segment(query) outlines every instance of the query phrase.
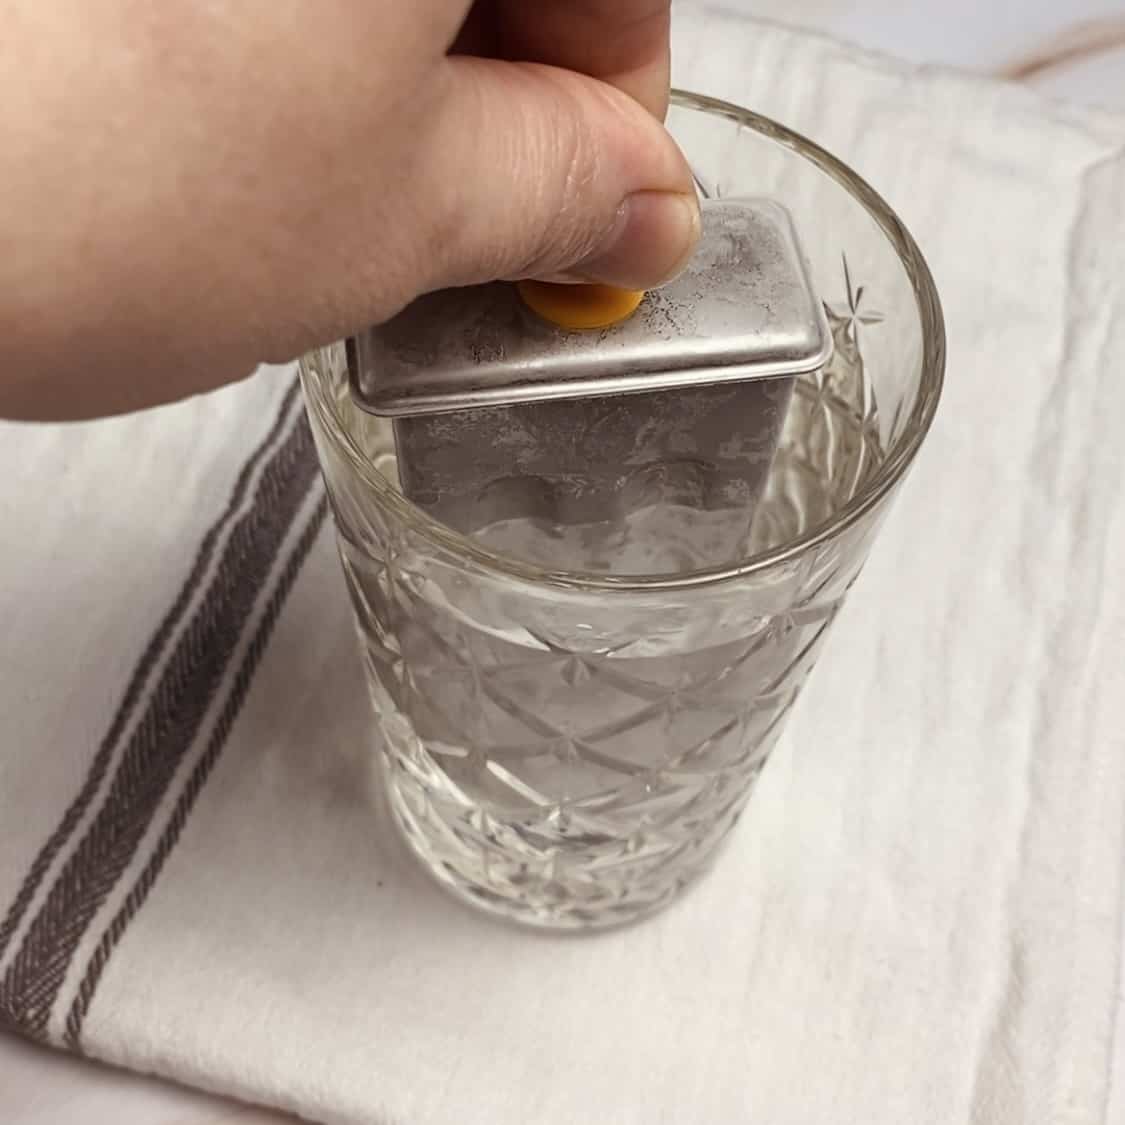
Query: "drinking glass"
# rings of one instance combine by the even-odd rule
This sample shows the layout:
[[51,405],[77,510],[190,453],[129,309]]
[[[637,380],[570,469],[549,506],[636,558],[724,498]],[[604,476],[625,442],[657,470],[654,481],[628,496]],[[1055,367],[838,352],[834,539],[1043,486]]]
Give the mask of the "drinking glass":
[[632,920],[665,904],[709,866],[747,801],[936,410],[944,371],[944,324],[930,273],[910,235],[883,200],[844,163],[783,126],[728,103],[677,91],[668,121],[708,196],[771,195],[790,208],[831,323],[835,352],[826,367],[797,381],[745,560],[723,568],[638,576],[557,571],[501,554],[434,521],[400,494],[391,424],[359,410],[349,397],[344,343],[313,351],[300,362],[308,410],[333,510],[379,736],[374,742],[392,814],[414,854],[437,880],[462,899],[512,920],[555,929],[599,927]]

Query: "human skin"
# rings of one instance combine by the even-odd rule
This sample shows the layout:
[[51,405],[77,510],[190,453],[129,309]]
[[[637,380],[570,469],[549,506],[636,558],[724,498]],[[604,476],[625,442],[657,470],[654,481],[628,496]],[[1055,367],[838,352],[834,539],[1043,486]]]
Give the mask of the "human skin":
[[690,171],[662,124],[668,94],[669,0],[226,0],[0,0],[5,45],[0,55],[0,184],[0,416],[28,419],[85,418],[131,410],[209,390],[392,315],[422,291],[501,278],[589,279],[636,288],[652,287],[678,272],[698,237],[698,213]]

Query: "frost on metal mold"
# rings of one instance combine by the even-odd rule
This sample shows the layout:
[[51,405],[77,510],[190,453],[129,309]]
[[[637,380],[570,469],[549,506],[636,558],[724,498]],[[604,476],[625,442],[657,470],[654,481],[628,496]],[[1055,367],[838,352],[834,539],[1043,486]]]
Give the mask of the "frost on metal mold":
[[[609,328],[588,331],[559,328],[531,312],[512,285],[498,284],[443,291],[420,298],[391,320],[348,341],[351,393],[362,409],[393,418],[401,483],[406,496],[446,524],[510,552],[563,569],[619,571],[625,543],[632,564],[655,570],[721,565],[741,555],[780,434],[796,376],[822,368],[833,348],[823,307],[812,288],[793,224],[784,208],[769,199],[705,200],[701,246],[679,279],[647,295],[633,316]],[[671,563],[663,547],[668,541],[691,542]]]

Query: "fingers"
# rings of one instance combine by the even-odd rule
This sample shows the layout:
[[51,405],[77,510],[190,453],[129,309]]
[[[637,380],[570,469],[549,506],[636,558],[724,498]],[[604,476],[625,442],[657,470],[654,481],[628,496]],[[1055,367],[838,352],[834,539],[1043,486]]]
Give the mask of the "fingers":
[[598,78],[629,94],[662,121],[667,109],[670,65],[670,0],[533,0],[492,0],[491,7],[497,40],[496,48],[505,58],[544,63]]
[[429,233],[418,288],[434,288],[501,278],[570,276],[633,288],[651,288],[679,272],[698,238],[699,216],[690,171],[679,149],[661,125],[635,101],[603,83],[549,67],[459,57],[445,60],[444,87],[426,144],[411,218]]

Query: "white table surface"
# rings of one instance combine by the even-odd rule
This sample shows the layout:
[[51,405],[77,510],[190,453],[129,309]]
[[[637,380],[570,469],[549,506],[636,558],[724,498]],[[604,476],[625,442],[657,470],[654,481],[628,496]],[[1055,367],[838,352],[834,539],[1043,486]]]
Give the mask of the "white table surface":
[[[913,60],[958,66],[992,73],[1005,71],[1084,22],[1115,18],[1125,22],[1125,0],[989,0],[931,0],[726,0],[725,6],[821,30]],[[293,1119],[273,1112],[251,1108],[158,1081],[116,1071],[42,1049],[0,1033],[0,1121],[5,1125],[152,1125],[283,1125]],[[1055,96],[1125,110],[1125,47],[1109,54],[1062,66],[1034,76],[1033,81]],[[1114,1092],[1107,1122],[1125,1122],[1125,989],[1119,1000]]]

